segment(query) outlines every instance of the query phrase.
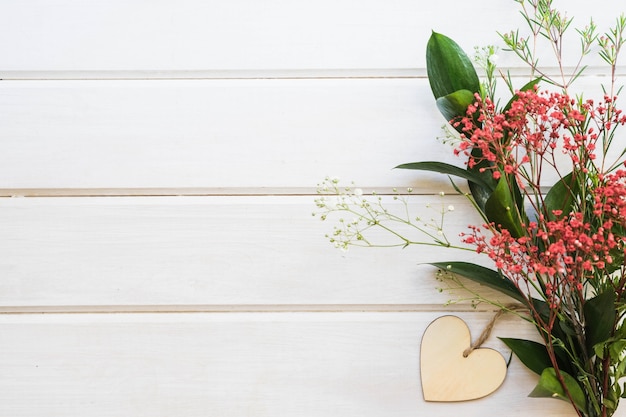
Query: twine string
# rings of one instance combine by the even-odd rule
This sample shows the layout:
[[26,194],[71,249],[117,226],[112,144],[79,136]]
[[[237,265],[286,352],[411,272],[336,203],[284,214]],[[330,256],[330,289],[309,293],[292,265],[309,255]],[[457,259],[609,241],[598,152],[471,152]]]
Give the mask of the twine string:
[[480,335],[463,353],[463,357],[467,357],[476,349],[480,348],[485,341],[489,338],[497,320],[503,315],[508,312],[517,311],[523,311],[528,309],[520,304],[510,304],[512,305],[507,305],[500,309],[496,313],[487,324],[485,328]]

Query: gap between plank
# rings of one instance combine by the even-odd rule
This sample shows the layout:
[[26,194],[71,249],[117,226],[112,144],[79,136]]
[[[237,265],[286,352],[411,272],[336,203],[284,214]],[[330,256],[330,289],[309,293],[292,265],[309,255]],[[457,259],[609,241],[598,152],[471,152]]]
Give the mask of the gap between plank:
[[399,78],[426,78],[426,69],[414,69],[297,69],[275,70],[270,69],[232,70],[108,70],[91,70],[81,71],[77,70],[37,71],[5,71],[0,73],[1,79],[14,81],[25,80],[157,80],[256,80],[291,79],[320,79]]
[[31,315],[38,314],[94,314],[165,313],[169,314],[174,313],[299,313],[303,312],[318,313],[343,313],[366,312],[384,313],[413,312],[440,312],[444,310],[451,313],[460,312],[474,312],[495,311],[493,306],[479,306],[475,308],[467,304],[459,304],[446,306],[439,304],[324,304],[314,305],[283,304],[279,305],[122,305],[118,306],[104,305],[76,306],[0,306],[0,314],[27,314]]
[[228,187],[221,188],[179,187],[174,188],[14,188],[0,188],[0,197],[9,197],[13,198],[26,197],[159,197],[182,196],[271,196],[316,195],[316,189],[312,187]]
[[[233,80],[276,79],[336,79],[401,78],[427,78],[426,68],[353,68],[351,69],[252,69],[248,70],[226,69],[202,70],[59,70],[43,71],[13,70],[0,72],[0,80],[8,80],[15,81],[26,80],[30,81],[37,80],[45,81],[52,80]],[[528,77],[528,69],[524,67],[516,67],[508,68],[502,67],[501,71],[514,77]],[[607,76],[605,67],[594,67],[586,68],[586,76]],[[549,75],[559,76],[560,72],[557,67],[546,67],[541,69]],[[623,76],[626,72],[626,67],[618,67],[616,75]],[[566,73],[572,73],[574,68],[564,68]]]
[[[27,198],[32,197],[36,198],[49,197],[166,197],[253,196],[318,196],[317,189],[313,187],[243,187],[209,188],[177,187],[179,188],[15,188],[0,188],[0,198]],[[412,187],[413,191],[409,193],[399,188],[397,193],[392,190],[398,186],[365,186],[359,187],[367,190],[376,190],[376,195],[384,196],[389,195],[433,195],[441,193],[441,186],[432,186],[427,183]],[[457,195],[454,190],[445,191],[452,195]],[[549,191],[549,187],[541,187],[544,192]],[[464,192],[468,192],[465,186],[460,188]],[[367,191],[366,196],[372,193]]]
[[[28,188],[18,189],[0,188],[0,198],[57,197],[167,197],[238,196],[318,196],[316,188],[312,187],[253,187],[249,188],[243,187],[221,188],[189,188],[182,187],[178,188]],[[408,192],[393,192],[394,186],[365,186],[366,190],[380,190],[376,195],[395,195],[408,194]],[[431,195],[440,193],[441,187],[433,187],[425,185],[413,190],[412,195]]]

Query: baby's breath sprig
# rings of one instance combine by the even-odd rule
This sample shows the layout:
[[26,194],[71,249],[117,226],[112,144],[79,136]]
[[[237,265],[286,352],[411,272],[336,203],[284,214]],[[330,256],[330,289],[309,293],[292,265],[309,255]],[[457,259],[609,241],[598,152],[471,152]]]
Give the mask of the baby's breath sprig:
[[460,144],[461,140],[459,132],[457,131],[449,124],[442,125],[441,129],[442,135],[437,137],[437,140],[441,142],[442,144],[451,146],[454,148]]
[[[398,189],[393,189],[389,199],[375,192],[366,195],[362,189],[355,187],[354,182],[349,186],[341,186],[338,178],[327,177],[318,185],[315,203],[319,210],[312,214],[323,221],[334,215],[337,219],[332,232],[325,236],[336,247],[346,251],[350,246],[371,247],[404,247],[415,245],[438,246],[472,251],[469,247],[465,247],[453,245],[444,232],[445,216],[454,210],[454,206],[443,201],[438,206],[427,205],[434,213],[432,217],[412,216],[408,198],[413,194],[413,188],[408,188],[401,193]],[[375,233],[382,230],[385,236]],[[440,197],[446,197],[442,191]],[[401,204],[392,204],[394,201]]]
[[481,95],[483,98],[488,97],[496,97],[497,77],[496,71],[498,58],[498,47],[493,45],[490,45],[482,47],[475,47],[474,62],[479,68],[483,69],[485,78],[481,83]]

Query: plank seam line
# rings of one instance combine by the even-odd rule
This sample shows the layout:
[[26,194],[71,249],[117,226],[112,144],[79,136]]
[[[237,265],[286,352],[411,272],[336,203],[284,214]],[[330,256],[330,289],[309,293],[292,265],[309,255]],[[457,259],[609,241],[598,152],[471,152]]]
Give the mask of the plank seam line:
[[102,305],[88,306],[0,306],[0,315],[28,315],[51,314],[182,314],[205,313],[353,313],[357,312],[368,313],[411,313],[440,312],[444,310],[451,313],[470,312],[490,312],[495,310],[492,306],[474,308],[470,305],[462,305],[446,306],[438,304],[331,304],[309,305],[285,304],[285,305],[139,305],[111,306]]
[[[100,81],[106,81],[119,80],[124,81],[163,80],[288,80],[365,79],[427,79],[426,68],[420,67],[414,68],[360,68],[338,69],[329,68],[325,69],[240,69],[174,70],[42,70],[10,70],[0,71],[0,80],[9,81],[79,81],[83,80]],[[528,77],[528,70],[524,67],[503,67],[499,69],[515,77]],[[608,76],[606,68],[601,66],[589,66],[586,71],[586,76]],[[542,71],[557,77],[560,73],[557,67],[544,67]],[[622,77],[626,72],[626,66],[618,66],[617,75]],[[568,67],[564,68],[566,73],[573,72],[573,68]]]
[[[319,195],[314,187],[293,187],[223,188],[187,188],[181,187],[179,188],[14,188],[0,188],[0,198],[24,198],[83,197],[240,197],[268,197],[273,196],[280,197],[303,196],[318,197]],[[393,192],[394,186],[361,186],[365,190],[377,190],[375,194],[381,196],[405,195],[422,196],[438,195],[442,187],[436,187],[426,184],[424,186],[414,187],[411,193],[404,191]],[[365,195],[373,195],[373,192],[366,192]],[[544,187],[544,192],[548,191],[549,187]],[[455,191],[450,195],[456,195]]]

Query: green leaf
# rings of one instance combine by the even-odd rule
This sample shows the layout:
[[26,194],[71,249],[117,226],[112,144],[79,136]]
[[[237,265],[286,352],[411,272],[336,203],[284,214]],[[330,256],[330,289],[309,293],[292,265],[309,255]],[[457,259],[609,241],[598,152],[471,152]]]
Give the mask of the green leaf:
[[468,57],[456,42],[444,35],[433,32],[427,44],[426,54],[427,72],[432,92],[436,98],[443,97],[460,90],[468,90],[472,93],[480,92],[480,84],[479,79],[470,59]]
[[468,166],[467,170],[476,176],[482,179],[484,183],[488,184],[488,187],[481,186],[477,183],[469,183],[470,190],[477,205],[482,211],[484,214],[487,201],[489,200],[498,183],[493,177],[493,163],[488,161],[482,157],[482,153],[481,149],[474,147],[471,152],[472,158],[479,161],[477,164],[472,167]]
[[435,262],[430,264],[442,270],[447,271],[462,276],[480,284],[485,285],[517,300],[526,305],[528,301],[513,283],[498,272],[482,266],[466,262]]
[[526,367],[540,376],[545,368],[553,367],[545,345],[533,341],[511,338],[500,338],[515,354]]
[[[512,338],[500,338],[515,354],[526,367],[540,376],[545,368],[553,367],[550,357],[544,344],[532,341]],[[561,347],[555,345],[554,349],[558,368],[567,372],[575,372],[575,368],[572,365],[568,355]]]
[[544,200],[543,213],[551,219],[555,219],[553,211],[558,210],[562,211],[562,215],[566,215],[570,213],[574,207],[575,201],[575,196],[579,191],[580,188],[576,177],[571,173],[570,173],[555,183],[548,192]]
[[586,339],[586,347],[591,350],[594,345],[607,341],[611,337],[611,333],[616,320],[615,295],[614,290],[608,290],[588,300],[584,304],[585,329]]
[[504,176],[499,179],[498,184],[494,191],[485,204],[485,213],[488,219],[499,227],[508,230],[513,237],[518,238],[524,235],[519,214],[519,209],[520,205],[519,198],[515,199],[509,186],[509,181],[515,181],[514,179],[510,179]]
[[439,110],[449,122],[456,119],[461,118],[466,116],[468,106],[474,103],[475,101],[474,93],[468,90],[462,89],[436,99],[436,104]]
[[[471,182],[468,184],[473,198],[477,205],[484,214],[485,212],[486,203],[491,196],[493,192],[493,188],[486,187],[474,182]],[[473,172],[472,170],[468,170],[469,172]]]
[[[617,340],[613,342],[608,345],[609,349],[609,354],[612,360],[616,362],[621,362],[620,359],[626,350],[626,340]],[[626,364],[626,361],[623,362]]]
[[437,172],[439,173],[456,176],[478,184],[489,189],[489,184],[483,181],[481,177],[470,171],[450,164],[433,161],[425,161],[423,162],[418,162],[402,164],[396,167],[399,169],[405,169],[429,171]]
[[[546,368],[542,373],[539,381],[537,385],[529,395],[529,397],[547,397],[558,398],[570,403],[570,399],[565,390],[559,381],[554,368]],[[575,378],[563,371],[560,371],[560,374],[563,379],[564,384],[572,399],[573,403],[579,410],[586,411],[586,398],[582,389]]]
[[560,328],[564,335],[571,337],[573,337],[577,335],[577,333],[570,321],[562,320],[558,320],[557,322],[558,324],[559,330]]

